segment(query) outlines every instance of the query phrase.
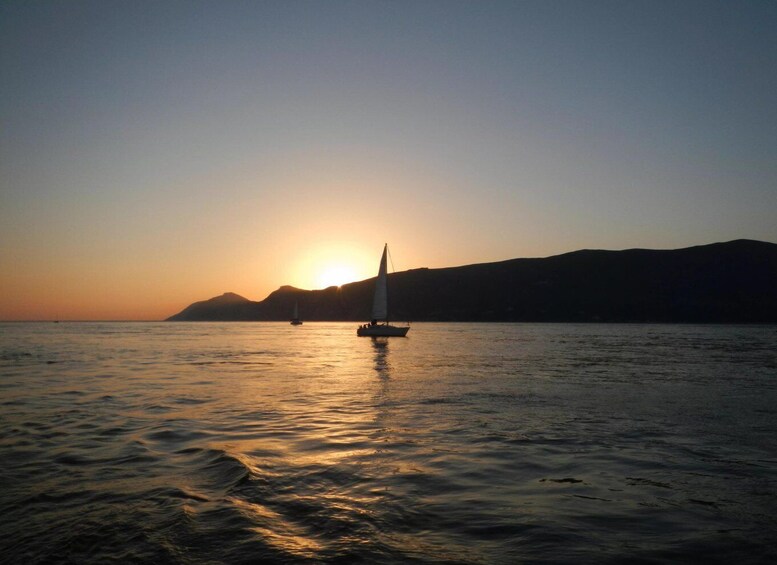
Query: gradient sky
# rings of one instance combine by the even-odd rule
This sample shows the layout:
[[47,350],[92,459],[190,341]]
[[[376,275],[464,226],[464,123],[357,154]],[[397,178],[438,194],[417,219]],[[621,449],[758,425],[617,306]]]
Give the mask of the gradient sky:
[[258,301],[282,284],[314,289],[326,283],[322,272],[340,269],[357,280],[374,276],[383,242],[389,242],[396,270],[546,256],[584,248],[673,248],[743,238],[777,242],[777,2],[651,1],[378,2],[94,1],[40,2],[4,0],[0,5],[0,319],[161,319],[194,302],[229,290]]

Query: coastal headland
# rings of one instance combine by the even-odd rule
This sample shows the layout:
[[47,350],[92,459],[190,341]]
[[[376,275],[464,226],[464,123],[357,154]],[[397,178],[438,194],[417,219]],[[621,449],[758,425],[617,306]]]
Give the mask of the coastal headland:
[[[388,275],[392,309],[391,318],[398,321],[569,322],[742,323],[777,323],[777,244],[742,239],[733,241],[672,250],[631,249],[622,251],[582,250],[545,258],[530,258],[436,269],[419,268]],[[305,290],[284,285],[261,301],[253,301],[231,292],[193,304],[166,320],[171,321],[280,321],[289,319],[295,302],[299,305],[300,316],[307,321],[360,321],[368,318],[375,279],[365,280],[319,290]]]

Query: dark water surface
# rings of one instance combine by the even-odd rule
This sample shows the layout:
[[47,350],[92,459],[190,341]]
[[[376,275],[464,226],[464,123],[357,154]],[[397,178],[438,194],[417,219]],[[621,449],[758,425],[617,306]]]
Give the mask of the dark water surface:
[[777,327],[628,325],[414,324],[408,338],[380,342],[355,336],[355,324],[191,323],[0,323],[0,561],[7,563],[330,563],[657,563],[668,562],[777,563]]

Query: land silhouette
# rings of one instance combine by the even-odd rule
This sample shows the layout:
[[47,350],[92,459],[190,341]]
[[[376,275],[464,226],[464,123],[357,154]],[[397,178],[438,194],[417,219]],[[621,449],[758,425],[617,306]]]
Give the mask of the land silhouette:
[[[515,259],[498,262],[434,269],[422,268],[389,274],[391,320],[406,321],[563,322],[755,323],[777,323],[777,244],[745,239],[673,250],[630,249],[621,251],[581,250],[545,258]],[[362,321],[369,318],[374,282],[374,278],[320,290],[305,290],[284,285],[261,301],[252,301],[231,292],[193,304],[166,320],[171,321],[284,321],[290,318],[295,301],[299,304],[300,317],[307,321]]]

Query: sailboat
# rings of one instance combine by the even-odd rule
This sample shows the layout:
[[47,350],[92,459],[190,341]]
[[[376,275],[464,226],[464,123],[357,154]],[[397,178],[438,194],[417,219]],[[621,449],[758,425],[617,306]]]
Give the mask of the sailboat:
[[292,320],[290,322],[291,325],[302,325],[303,323],[299,318],[298,306],[298,302],[295,301]]
[[404,337],[410,329],[409,327],[399,327],[390,325],[388,321],[387,265],[387,243],[384,248],[380,263],[378,275],[376,279],[371,321],[370,323],[360,326],[357,330],[357,336],[386,337]]

